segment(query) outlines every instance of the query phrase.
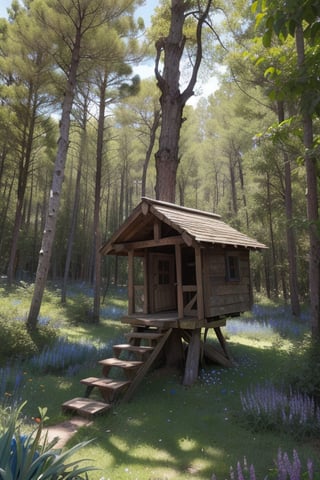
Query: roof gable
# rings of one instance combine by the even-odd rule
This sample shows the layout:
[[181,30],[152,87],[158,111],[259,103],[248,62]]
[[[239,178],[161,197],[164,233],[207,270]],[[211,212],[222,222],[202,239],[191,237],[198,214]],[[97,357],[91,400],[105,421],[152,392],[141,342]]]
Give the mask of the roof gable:
[[179,234],[187,245],[204,244],[219,245],[257,249],[267,248],[266,246],[231,227],[221,220],[220,215],[204,211],[184,207],[170,203],[151,199],[143,197],[141,202],[123,224],[101,248],[101,253],[106,254],[116,253],[114,248],[116,244],[132,243],[142,241],[154,240],[154,225],[157,221],[163,224],[162,230],[162,236],[173,237]]

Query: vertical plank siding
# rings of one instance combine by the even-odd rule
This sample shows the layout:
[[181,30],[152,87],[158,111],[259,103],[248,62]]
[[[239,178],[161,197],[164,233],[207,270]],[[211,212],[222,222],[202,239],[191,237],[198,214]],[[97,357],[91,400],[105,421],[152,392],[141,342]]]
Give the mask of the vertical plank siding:
[[239,259],[240,280],[228,280],[227,276],[226,261],[226,250],[219,246],[204,251],[203,274],[205,309],[205,315],[207,318],[230,314],[238,313],[250,310],[251,306],[250,274],[249,251],[245,249],[237,249],[237,255]]

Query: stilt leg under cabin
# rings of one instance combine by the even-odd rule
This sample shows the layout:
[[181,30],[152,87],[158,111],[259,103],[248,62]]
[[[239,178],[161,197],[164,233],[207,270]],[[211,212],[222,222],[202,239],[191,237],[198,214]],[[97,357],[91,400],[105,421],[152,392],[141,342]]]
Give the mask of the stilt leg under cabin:
[[[163,332],[171,328],[172,332],[163,346],[162,352],[166,366],[176,367],[183,372],[183,384],[187,386],[191,385],[197,380],[200,366],[204,362],[210,362],[218,364],[225,367],[230,367],[233,365],[227,350],[226,343],[220,327],[226,325],[226,320],[217,320],[206,324],[206,328],[194,328],[194,323],[190,320],[178,320],[176,312],[164,312],[166,313],[134,315],[124,317],[121,322],[131,325],[137,332],[152,328]],[[214,331],[219,342],[220,348],[212,343],[207,341],[207,330]],[[203,340],[201,337],[203,332]]]

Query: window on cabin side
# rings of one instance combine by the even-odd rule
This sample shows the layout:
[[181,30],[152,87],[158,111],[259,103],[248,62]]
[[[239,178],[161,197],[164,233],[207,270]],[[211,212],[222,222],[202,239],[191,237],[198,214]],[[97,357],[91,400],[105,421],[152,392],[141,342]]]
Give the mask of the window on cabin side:
[[240,265],[239,258],[237,255],[233,254],[227,254],[226,259],[226,265],[227,275],[226,277],[227,281],[239,281],[240,279]]

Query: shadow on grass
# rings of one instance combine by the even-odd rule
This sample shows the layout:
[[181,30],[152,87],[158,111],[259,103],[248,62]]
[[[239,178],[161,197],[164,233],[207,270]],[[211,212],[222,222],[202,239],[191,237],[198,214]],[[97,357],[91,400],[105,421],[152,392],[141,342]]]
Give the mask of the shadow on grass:
[[266,476],[273,463],[279,447],[290,453],[297,447],[302,459],[310,456],[317,459],[312,443],[297,444],[291,437],[268,431],[261,433],[253,432],[246,428],[241,419],[240,392],[246,389],[248,385],[266,380],[282,378],[287,367],[288,354],[274,349],[262,349],[235,344],[230,344],[230,350],[236,361],[236,367],[224,369],[214,365],[207,366],[201,373],[199,381],[190,389],[181,385],[181,378],[177,373],[170,370],[156,370],[149,374],[129,404],[121,404],[105,417],[96,418],[91,427],[80,431],[75,440],[79,441],[85,438],[95,438],[95,445],[85,453],[97,460],[97,466],[102,470],[91,479],[110,478],[114,479],[135,478],[141,480],[170,479],[181,480],[187,478],[210,479],[214,472],[219,479],[228,477],[230,465],[236,466],[238,461],[242,462],[244,457],[255,466],[257,478]]

